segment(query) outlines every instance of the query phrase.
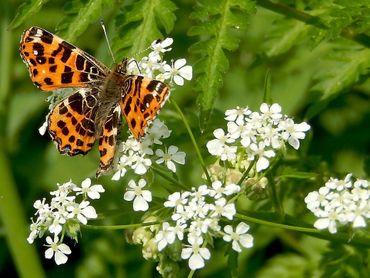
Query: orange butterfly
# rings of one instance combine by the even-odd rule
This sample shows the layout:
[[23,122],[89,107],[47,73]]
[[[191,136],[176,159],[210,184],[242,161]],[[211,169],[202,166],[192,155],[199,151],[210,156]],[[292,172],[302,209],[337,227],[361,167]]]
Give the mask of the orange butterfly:
[[120,122],[120,115],[122,111],[132,135],[137,139],[143,136],[148,123],[153,120],[169,96],[170,89],[168,85],[160,81],[136,75],[127,75],[128,59],[125,59],[112,70],[108,69],[105,65],[87,53],[63,40],[57,36],[39,27],[31,27],[22,34],[20,45],[20,54],[27,66],[33,83],[41,90],[48,91],[60,88],[77,87],[79,90],[56,105],[49,114],[47,120],[47,129],[52,138],[56,143],[60,152],[72,156],[79,154],[86,154],[93,147],[95,140],[99,138],[100,165],[97,171],[97,176],[109,169],[113,161],[117,142],[117,135]]

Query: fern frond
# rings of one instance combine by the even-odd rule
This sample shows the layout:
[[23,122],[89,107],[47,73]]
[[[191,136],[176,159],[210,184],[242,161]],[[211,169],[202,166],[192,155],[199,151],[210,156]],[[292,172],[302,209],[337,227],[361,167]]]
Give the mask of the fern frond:
[[206,0],[200,0],[194,8],[194,12],[191,14],[191,18],[197,21],[198,25],[192,27],[189,31],[189,36],[199,36],[199,41],[192,45],[190,50],[198,57],[198,61],[194,67],[196,75],[196,88],[200,93],[198,100],[201,113],[200,118],[201,127],[206,123],[209,117],[218,91],[222,84],[223,74],[229,69],[229,62],[224,50],[234,51],[239,47],[240,36],[246,27],[248,18],[254,10],[254,4],[252,1],[224,0],[220,1]]
[[312,106],[310,108],[307,113],[307,117],[311,118],[325,108],[329,101],[335,97],[338,94],[346,90],[357,83],[362,81],[361,77],[365,76],[369,73],[370,63],[370,49],[365,48],[354,45],[347,46],[343,41],[341,44],[333,48],[332,54],[320,65],[320,69],[315,76],[317,83],[312,90],[313,93],[319,93],[320,97],[316,103]]
[[273,28],[265,31],[269,33],[267,33],[265,42],[263,43],[263,47],[267,56],[271,58],[285,53],[298,44],[301,44],[306,37],[309,32],[313,27],[303,22],[291,19],[285,18],[277,20],[273,23]]
[[88,2],[79,0],[74,0],[66,3],[65,8],[66,16],[64,16],[56,28],[59,35],[70,42],[74,42],[78,37],[81,34],[87,29],[90,23],[94,22],[98,22],[98,20],[102,15],[102,11],[111,4],[112,4],[112,0],[89,0]]
[[131,4],[122,8],[121,9],[116,18],[117,35],[112,42],[112,50],[119,56],[132,56],[145,49],[155,40],[163,37],[163,33],[168,34],[173,29],[176,18],[174,12],[177,8],[173,2],[169,0],[143,0],[139,1],[135,1]]
[[368,277],[370,269],[368,264],[369,254],[368,250],[364,248],[355,248],[351,246],[337,244],[332,242],[330,245],[330,250],[323,254],[320,263],[320,268],[322,271],[321,277]]
[[43,5],[47,3],[50,0],[28,0],[20,5],[16,14],[14,18],[10,24],[10,28],[15,28],[22,24],[26,19],[40,11]]

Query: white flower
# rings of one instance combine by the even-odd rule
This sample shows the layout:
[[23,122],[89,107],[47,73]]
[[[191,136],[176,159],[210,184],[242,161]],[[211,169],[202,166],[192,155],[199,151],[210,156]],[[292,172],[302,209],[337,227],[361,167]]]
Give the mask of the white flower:
[[142,156],[137,157],[136,163],[131,167],[133,168],[135,173],[139,175],[142,175],[146,173],[148,168],[150,167],[152,163],[150,159],[146,158],[145,159],[145,155],[140,155]]
[[235,206],[233,203],[227,204],[227,202],[225,198],[220,198],[215,201],[215,204],[213,208],[214,212],[212,215],[212,216],[216,216],[221,215],[229,219],[230,220],[232,220],[236,212]]
[[212,189],[214,189],[210,191],[209,196],[216,198],[214,199],[218,199],[220,198],[224,195],[228,196],[236,193],[240,191],[240,186],[233,184],[229,184],[225,186],[221,183],[222,182],[217,180],[212,183]]
[[163,152],[163,150],[159,149],[156,150],[156,155],[160,158],[156,160],[157,165],[158,164],[165,162],[165,163],[168,169],[175,173],[176,171],[176,165],[173,163],[175,162],[179,164],[185,164],[185,156],[186,156],[185,152],[180,151],[179,153],[178,151],[178,147],[171,145],[166,152]]
[[180,86],[184,85],[184,79],[189,80],[193,79],[192,78],[192,67],[188,65],[185,66],[187,60],[182,58],[177,60],[173,63],[172,68],[171,66],[167,64],[163,67],[164,71],[165,71],[163,75],[165,79],[173,79],[174,83]]
[[189,264],[190,269],[194,270],[199,269],[204,267],[204,260],[208,260],[209,259],[211,255],[208,249],[204,247],[201,247],[203,240],[201,237],[189,237],[188,241],[190,245],[191,246],[182,249],[181,256],[182,259],[189,259],[188,266]]
[[[216,129],[213,133],[216,139],[214,139],[210,141],[206,144],[208,150],[210,154],[217,156],[221,156],[223,153],[225,156],[225,148],[229,146],[225,144],[228,143],[232,143],[235,141],[234,139],[229,137],[228,134],[225,134],[224,130],[220,128]],[[233,149],[229,151],[232,151],[237,149]]]
[[88,205],[91,203],[88,201],[83,201],[79,204],[76,204],[68,206],[67,211],[71,212],[68,214],[68,218],[74,218],[76,217],[79,222],[85,225],[87,224],[87,219],[92,219],[97,218],[97,215],[95,210],[92,206]]
[[252,152],[252,154],[250,154],[250,158],[254,159],[254,156],[257,155],[258,157],[258,159],[256,165],[256,171],[259,172],[269,167],[269,162],[268,158],[271,158],[275,156],[275,152],[273,150],[269,150],[262,141],[258,145],[253,143],[249,147]]
[[124,200],[129,201],[130,201],[134,200],[133,205],[134,212],[135,211],[144,211],[148,210],[149,207],[148,202],[152,202],[152,195],[150,191],[148,190],[143,190],[146,184],[146,182],[144,179],[140,179],[137,186],[134,180],[129,181],[127,190],[124,195]]
[[369,200],[370,192],[367,188],[367,181],[361,180],[357,180],[352,184],[352,174],[347,174],[344,180],[340,180],[335,178],[331,178],[317,191],[310,192],[306,197],[305,200],[308,209],[311,210],[318,219],[315,221],[314,226],[318,229],[328,229],[330,233],[336,233],[338,224],[344,225],[351,223],[353,228],[366,227],[367,221],[370,217],[370,204]]
[[151,45],[151,47],[155,52],[162,53],[166,52],[171,51],[172,48],[167,48],[173,43],[173,39],[171,38],[166,38],[166,39],[162,41],[158,40],[154,41]]
[[156,242],[158,247],[158,251],[160,251],[164,249],[168,244],[172,244],[175,240],[176,236],[175,232],[174,227],[171,227],[168,222],[164,222],[162,225],[162,229],[156,234],[155,239]]
[[241,247],[242,246],[246,248],[251,248],[253,245],[253,238],[250,234],[246,234],[249,229],[249,225],[246,224],[242,222],[240,222],[237,226],[235,232],[233,230],[232,226],[228,225],[224,227],[224,230],[226,234],[223,236],[223,239],[228,242],[232,241],[232,249],[238,252],[242,252]]
[[225,113],[225,119],[230,122],[235,122],[238,126],[242,126],[244,124],[244,120],[245,116],[247,116],[252,113],[249,109],[248,107],[242,108],[238,106],[234,109],[226,110]]
[[188,201],[188,196],[191,194],[188,192],[182,193],[178,192],[174,192],[168,196],[168,199],[164,204],[165,207],[173,207],[177,209],[177,210],[182,208],[179,207],[183,207]]
[[275,103],[270,106],[268,104],[264,103],[262,103],[260,107],[260,110],[264,117],[266,118],[270,118],[275,121],[281,119],[282,117],[281,110],[282,110],[280,105],[276,103]]
[[298,149],[300,145],[300,144],[299,140],[305,138],[305,132],[306,132],[310,129],[310,125],[306,124],[308,123],[303,122],[299,124],[295,124],[293,120],[291,119],[287,119],[283,121],[282,120],[279,124],[279,128],[283,129],[282,136],[283,140],[288,140],[288,142],[294,149]]
[[66,255],[72,254],[70,249],[67,245],[63,243],[59,243],[59,239],[58,236],[54,236],[54,241],[49,235],[46,239],[47,244],[45,246],[49,247],[45,252],[45,258],[50,259],[54,256],[54,259],[57,265],[63,264],[67,262],[68,258]]
[[106,192],[105,191],[101,184],[93,185],[92,186],[91,179],[89,178],[87,178],[81,183],[81,187],[76,187],[72,190],[78,192],[77,195],[83,194],[88,196],[91,199],[99,199],[100,197],[100,193]]

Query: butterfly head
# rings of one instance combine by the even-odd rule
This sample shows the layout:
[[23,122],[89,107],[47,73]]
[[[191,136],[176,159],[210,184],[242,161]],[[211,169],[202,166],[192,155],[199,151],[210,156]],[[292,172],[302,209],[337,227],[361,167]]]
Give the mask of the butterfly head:
[[121,74],[125,75],[127,74],[127,70],[128,62],[129,62],[128,58],[124,58],[121,63],[119,63],[116,67],[116,72],[120,73]]

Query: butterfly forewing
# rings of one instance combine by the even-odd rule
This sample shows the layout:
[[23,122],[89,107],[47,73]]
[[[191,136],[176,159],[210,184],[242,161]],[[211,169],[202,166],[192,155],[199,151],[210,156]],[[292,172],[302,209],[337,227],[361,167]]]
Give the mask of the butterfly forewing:
[[28,67],[31,78],[34,84],[42,90],[52,90],[65,87],[86,87],[103,81],[106,75],[109,70],[94,58],[85,52],[63,40],[57,36],[39,27],[31,27],[23,33],[20,44],[20,52],[23,59]]
[[134,137],[138,139],[144,135],[149,122],[153,120],[169,96],[169,86],[162,82],[157,80],[154,80],[140,76],[128,76],[125,86],[126,90],[121,98],[120,105],[122,112],[126,119],[128,126]]
[[97,89],[81,89],[67,98],[54,107],[48,117],[48,130],[53,140],[57,143],[59,151],[64,154],[72,155],[85,154],[91,149],[95,141],[95,124],[94,122],[98,107],[98,99],[99,93]]

